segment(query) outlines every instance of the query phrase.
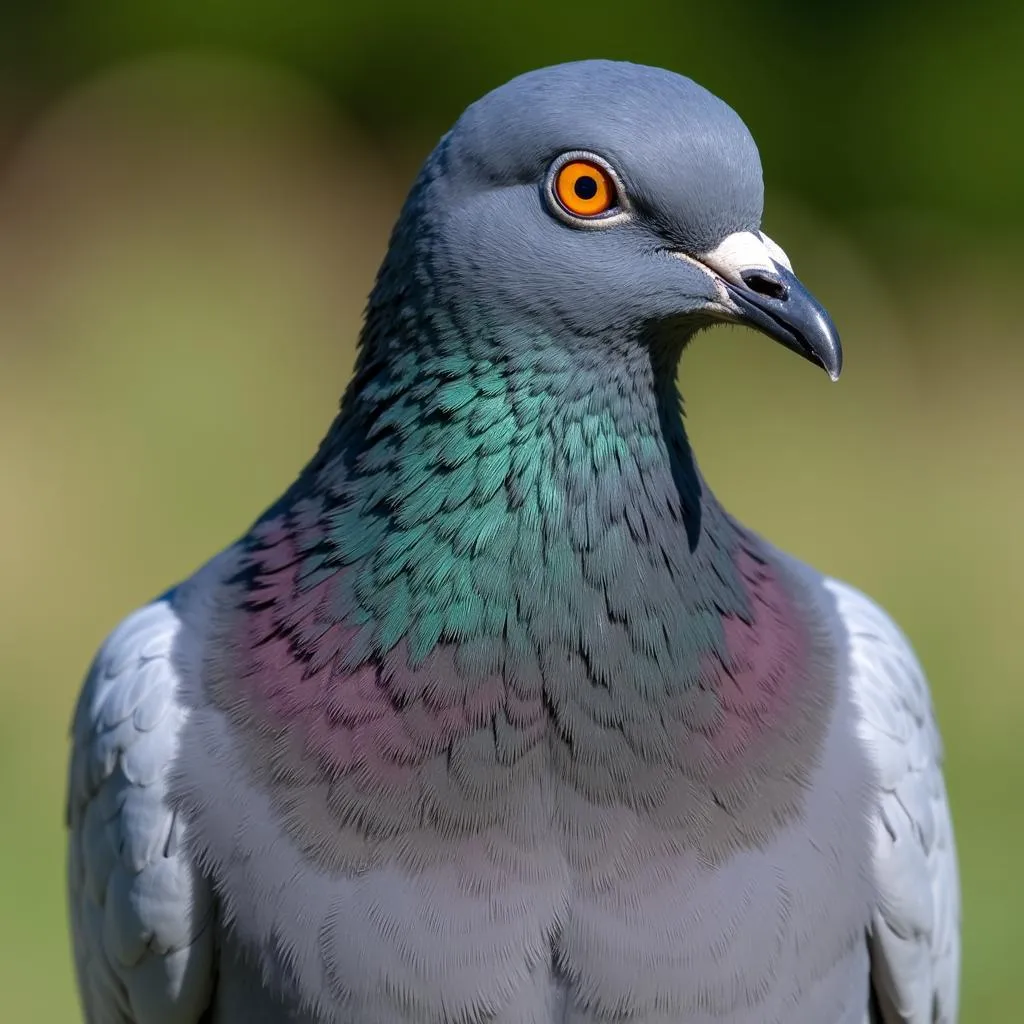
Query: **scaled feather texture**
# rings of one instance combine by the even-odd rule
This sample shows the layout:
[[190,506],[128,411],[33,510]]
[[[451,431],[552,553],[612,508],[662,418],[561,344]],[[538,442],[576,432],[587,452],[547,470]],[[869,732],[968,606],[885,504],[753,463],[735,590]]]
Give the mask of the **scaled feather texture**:
[[[98,653],[76,708],[68,794],[70,919],[84,1018],[91,1024],[599,1024],[897,1024],[955,1022],[959,965],[959,884],[939,740],[926,682],[906,640],[875,604],[785,555],[731,518],[706,486],[687,438],[676,381],[679,357],[697,330],[723,318],[750,325],[838,376],[842,355],[832,323],[761,228],[762,177],[755,144],[735,112],[685,77],[638,65],[590,61],[531,71],[471,105],[426,161],[400,216],[370,300],[355,374],[321,448],[287,491],[228,549],[116,628]],[[606,176],[579,194],[610,196],[608,210],[576,212],[553,181],[569,159],[576,175]]]

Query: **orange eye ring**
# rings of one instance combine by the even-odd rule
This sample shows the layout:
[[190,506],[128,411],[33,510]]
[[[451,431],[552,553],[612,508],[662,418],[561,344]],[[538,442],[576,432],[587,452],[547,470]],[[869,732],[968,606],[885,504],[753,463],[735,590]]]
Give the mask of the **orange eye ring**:
[[601,216],[616,206],[616,185],[609,172],[595,162],[583,159],[572,159],[559,168],[553,181],[553,191],[559,203],[569,213],[580,218],[592,218]]

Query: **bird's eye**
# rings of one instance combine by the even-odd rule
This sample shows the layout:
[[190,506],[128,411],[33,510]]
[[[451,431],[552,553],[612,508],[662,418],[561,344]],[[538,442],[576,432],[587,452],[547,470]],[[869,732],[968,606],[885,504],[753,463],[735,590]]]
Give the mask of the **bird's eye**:
[[606,214],[617,206],[616,185],[609,172],[595,162],[582,159],[572,159],[558,168],[553,181],[553,191],[556,198],[565,211],[577,217],[594,218]]

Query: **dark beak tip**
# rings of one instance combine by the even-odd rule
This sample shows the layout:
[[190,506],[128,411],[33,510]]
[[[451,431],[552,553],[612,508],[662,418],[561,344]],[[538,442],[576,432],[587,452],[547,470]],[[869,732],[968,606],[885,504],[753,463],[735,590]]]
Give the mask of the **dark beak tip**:
[[817,314],[805,323],[805,330],[799,333],[801,354],[824,369],[832,382],[837,382],[842,373],[844,362],[843,350],[839,336],[834,324],[827,312],[808,296],[805,300],[813,303]]
[[809,346],[827,373],[832,382],[838,381],[842,373],[844,362],[843,350],[838,332],[830,316],[822,307],[818,306],[822,323],[822,328],[816,339],[812,340]]

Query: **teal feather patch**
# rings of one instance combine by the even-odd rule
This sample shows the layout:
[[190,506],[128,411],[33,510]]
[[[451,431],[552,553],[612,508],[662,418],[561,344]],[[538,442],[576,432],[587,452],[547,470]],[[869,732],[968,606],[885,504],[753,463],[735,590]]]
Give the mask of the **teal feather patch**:
[[[393,247],[370,302],[359,365],[330,434],[298,482],[266,517],[286,522],[303,554],[297,584],[311,594],[326,586],[336,623],[352,632],[340,657],[351,670],[364,663],[418,670],[452,647],[459,663],[511,680],[540,671],[552,704],[568,713],[582,684],[608,689],[601,720],[629,717],[632,702],[697,693],[708,657],[725,656],[724,616],[750,617],[749,595],[736,568],[741,536],[707,491],[693,463],[673,382],[677,350],[653,354],[643,345],[496,325],[470,308],[438,308],[419,251]],[[609,349],[615,350],[615,373],[609,373]]]

